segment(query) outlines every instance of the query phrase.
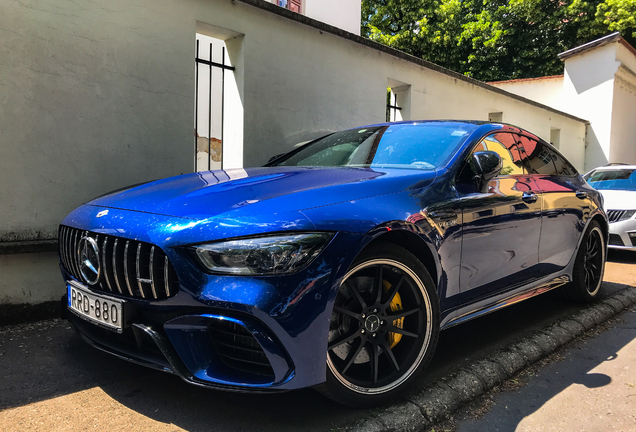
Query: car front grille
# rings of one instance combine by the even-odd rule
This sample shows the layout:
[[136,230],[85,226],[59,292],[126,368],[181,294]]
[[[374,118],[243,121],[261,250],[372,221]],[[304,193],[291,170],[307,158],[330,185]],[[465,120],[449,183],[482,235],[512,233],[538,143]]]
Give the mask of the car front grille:
[[619,235],[615,234],[610,234],[609,241],[609,245],[620,246],[624,246],[624,243],[622,239]]
[[270,363],[266,355],[258,342],[250,332],[246,328],[239,324],[228,320],[214,320],[209,327],[210,335],[218,353],[225,364],[230,367],[238,370],[268,377],[274,378],[274,373]]
[[610,223],[623,221],[626,220],[630,219],[636,212],[636,210],[607,210],[607,213],[608,219]]
[[[58,236],[59,253],[64,269],[78,280],[88,284],[91,288],[114,293],[127,297],[151,300],[162,300],[176,295],[178,291],[179,281],[175,271],[166,254],[157,246],[148,243],[76,229],[61,225]],[[81,272],[80,253],[79,249],[80,241],[85,237],[93,238],[99,249],[98,260],[98,279],[92,284],[84,278]]]

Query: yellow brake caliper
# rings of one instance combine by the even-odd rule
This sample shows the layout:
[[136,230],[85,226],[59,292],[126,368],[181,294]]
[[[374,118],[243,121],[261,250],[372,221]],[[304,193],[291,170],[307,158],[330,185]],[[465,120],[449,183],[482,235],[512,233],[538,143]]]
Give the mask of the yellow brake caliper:
[[[403,309],[400,294],[396,293],[392,300],[390,304],[390,308],[391,312],[395,312]],[[390,332],[388,335],[388,340],[391,349],[399,343],[402,337],[402,335],[398,333]],[[393,321],[393,326],[397,328],[402,329],[403,327],[404,317],[397,319]],[[384,292],[388,292],[391,287],[391,283],[386,280],[383,280]]]

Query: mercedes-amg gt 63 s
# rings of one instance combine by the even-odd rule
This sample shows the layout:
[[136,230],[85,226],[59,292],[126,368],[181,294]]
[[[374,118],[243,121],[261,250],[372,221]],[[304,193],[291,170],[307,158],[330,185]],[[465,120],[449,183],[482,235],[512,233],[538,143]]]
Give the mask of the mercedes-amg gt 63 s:
[[607,248],[608,224],[600,196],[556,149],[538,137],[516,127],[495,123],[452,121],[421,121],[372,125],[338,132],[312,141],[257,168],[197,172],[156,181],[113,192],[82,205],[64,219],[59,230],[60,267],[68,291],[63,300],[67,318],[89,344],[124,359],[177,375],[190,384],[237,391],[280,391],[312,386],[339,402],[355,406],[378,405],[398,396],[421,376],[434,353],[440,331],[557,287],[570,299],[589,302],[599,293]]

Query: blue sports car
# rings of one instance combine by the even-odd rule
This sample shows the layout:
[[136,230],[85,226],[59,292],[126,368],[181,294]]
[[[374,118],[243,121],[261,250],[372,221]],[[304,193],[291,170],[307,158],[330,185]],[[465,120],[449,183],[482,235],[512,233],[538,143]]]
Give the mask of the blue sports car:
[[278,391],[313,386],[338,402],[356,406],[380,405],[400,394],[422,374],[433,356],[439,331],[557,287],[572,300],[591,301],[599,293],[607,248],[608,224],[600,196],[556,149],[533,134],[512,126],[485,122],[425,121],[373,125],[330,134],[273,159],[265,167],[191,173],[115,191],[82,205],[66,217],[59,228],[60,267],[68,290],[63,302],[67,318],[89,344],[122,358],[180,376],[191,384],[238,391]]

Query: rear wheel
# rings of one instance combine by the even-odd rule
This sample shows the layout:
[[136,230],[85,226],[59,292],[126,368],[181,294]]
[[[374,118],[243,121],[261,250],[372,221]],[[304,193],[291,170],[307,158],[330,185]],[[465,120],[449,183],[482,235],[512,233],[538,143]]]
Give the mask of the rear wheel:
[[564,293],[569,299],[580,302],[590,302],[596,298],[600,289],[603,277],[606,254],[606,247],[603,233],[598,222],[592,221],[589,226],[578,250],[573,271],[573,281],[564,287]]
[[439,334],[439,304],[434,284],[425,267],[411,254],[403,248],[387,243],[382,243],[365,252],[358,258],[344,278],[336,298],[330,322],[327,362],[327,379],[321,390],[326,395],[344,404],[355,406],[371,406],[385,403],[403,393],[425,369],[433,354]]

